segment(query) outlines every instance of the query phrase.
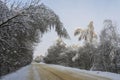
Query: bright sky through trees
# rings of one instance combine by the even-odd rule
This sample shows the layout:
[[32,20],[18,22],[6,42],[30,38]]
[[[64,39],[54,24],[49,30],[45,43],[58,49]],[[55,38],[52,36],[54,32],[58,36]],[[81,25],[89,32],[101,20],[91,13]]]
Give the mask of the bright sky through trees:
[[[103,22],[105,19],[109,19],[113,20],[113,22],[117,23],[118,27],[120,24],[120,0],[42,0],[42,2],[53,10],[54,10],[56,14],[58,14],[61,20],[69,33],[71,37],[71,40],[66,40],[64,41],[68,44],[76,44],[76,43],[80,44],[80,42],[78,42],[78,39],[74,37],[74,30],[79,27],[85,28],[89,23],[91,21],[95,22],[93,24],[95,28],[95,32],[96,31],[98,35],[100,31],[103,27]],[[56,36],[55,32],[49,32],[51,33],[47,33],[42,39],[42,41],[35,50],[35,55],[38,55],[43,54],[44,56],[44,52],[45,54],[47,48],[51,45],[53,44],[56,39],[57,36]]]
[[[80,43],[77,38],[78,37],[74,37],[74,30],[79,27],[84,28],[86,28],[90,21],[93,21],[93,24],[95,28],[96,33],[99,34],[100,31],[103,27],[103,22],[105,19],[109,19],[113,20],[114,23],[117,23],[118,26],[120,26],[120,0],[41,0],[42,4],[43,3],[53,10],[60,18],[60,19],[63,23],[69,34],[70,34],[71,40],[66,40],[64,41],[68,44],[80,44]],[[55,32],[54,31],[48,32],[50,33],[45,34],[41,40],[42,42],[38,44],[38,45],[35,49],[34,53],[36,54],[34,55],[40,55],[40,54],[44,55],[46,51],[46,50],[49,46],[53,44],[57,37]]]

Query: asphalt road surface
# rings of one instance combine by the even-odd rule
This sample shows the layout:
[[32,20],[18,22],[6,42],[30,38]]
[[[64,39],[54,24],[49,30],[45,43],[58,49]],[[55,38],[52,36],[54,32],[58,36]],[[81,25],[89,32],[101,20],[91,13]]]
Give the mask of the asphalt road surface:
[[82,73],[77,73],[74,71],[72,71],[68,69],[69,70],[65,69],[67,70],[63,70],[53,67],[51,66],[53,65],[43,64],[39,64],[33,63],[30,68],[30,71],[28,77],[29,79],[27,80],[111,80],[111,79],[103,77],[97,76],[90,74],[84,73],[80,72]]

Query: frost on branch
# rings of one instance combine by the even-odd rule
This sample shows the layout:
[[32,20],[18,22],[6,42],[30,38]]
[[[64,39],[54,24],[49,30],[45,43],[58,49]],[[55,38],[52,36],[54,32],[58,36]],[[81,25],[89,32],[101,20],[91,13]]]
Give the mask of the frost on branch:
[[[68,38],[69,37],[66,30],[63,26],[63,25],[59,19],[59,17],[50,9],[45,6],[46,5],[40,4],[42,5],[36,4],[30,4],[29,6],[23,7],[19,6],[16,8],[9,9],[6,4],[4,4],[1,0],[0,2],[0,48],[0,71],[1,69],[0,74],[1,72],[0,76],[11,72],[16,70],[22,67],[31,63],[32,59],[33,51],[34,47],[34,43],[38,43],[39,41],[39,35],[41,35],[41,36],[46,32],[52,28],[55,28],[56,31],[60,37],[64,37]],[[4,68],[4,72],[3,70]]]

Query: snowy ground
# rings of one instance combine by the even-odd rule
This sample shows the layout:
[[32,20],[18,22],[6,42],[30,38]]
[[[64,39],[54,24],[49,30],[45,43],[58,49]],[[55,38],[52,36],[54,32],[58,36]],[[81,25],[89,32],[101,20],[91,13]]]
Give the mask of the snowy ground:
[[27,77],[29,73],[29,69],[31,65],[27,65],[29,66],[24,67],[17,71],[2,77],[0,80],[27,80]]
[[[31,69],[31,66],[34,64],[30,65],[29,65],[25,67],[24,67],[19,70],[15,72],[2,77],[0,80],[40,80],[40,75],[37,69],[37,66],[36,69],[34,65]],[[89,71],[77,69],[75,68],[65,67],[57,65],[53,65],[43,64],[39,64],[42,65],[44,67],[45,66],[46,68],[46,66],[57,69],[64,72],[65,70],[71,72],[78,74],[84,74],[88,76],[100,76],[109,78],[113,80],[120,80],[120,74],[117,74],[108,72],[94,71]],[[31,71],[32,68],[32,73]],[[31,78],[34,77],[33,79]],[[43,80],[42,78],[41,80]],[[38,68],[39,70],[39,67]]]
[[76,73],[82,73],[80,72],[93,75],[105,77],[109,78],[113,80],[120,80],[120,74],[113,73],[109,72],[95,71],[91,71],[85,70],[74,68],[69,67],[65,67],[57,65],[48,65],[59,69],[60,69],[64,71],[64,70],[68,70]]

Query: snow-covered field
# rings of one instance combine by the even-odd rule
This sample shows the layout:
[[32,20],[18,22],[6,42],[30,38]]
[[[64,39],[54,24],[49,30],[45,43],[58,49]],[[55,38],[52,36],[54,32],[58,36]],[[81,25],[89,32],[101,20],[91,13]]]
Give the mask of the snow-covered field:
[[[109,78],[113,80],[120,80],[120,74],[117,74],[108,72],[94,71],[90,71],[78,69],[75,68],[65,67],[57,65],[50,65],[46,64],[47,66],[52,67],[58,69],[62,71],[62,70],[65,71],[65,70],[70,71],[75,73],[79,73],[77,74],[81,73],[85,73],[87,75],[92,76],[90,75],[96,76],[100,76]],[[27,65],[29,66],[24,67],[19,70],[15,72],[2,77],[0,80],[28,80],[28,77],[30,73],[30,69],[31,65]],[[36,76],[36,75],[37,74],[33,75]]]

